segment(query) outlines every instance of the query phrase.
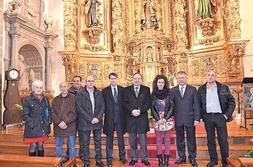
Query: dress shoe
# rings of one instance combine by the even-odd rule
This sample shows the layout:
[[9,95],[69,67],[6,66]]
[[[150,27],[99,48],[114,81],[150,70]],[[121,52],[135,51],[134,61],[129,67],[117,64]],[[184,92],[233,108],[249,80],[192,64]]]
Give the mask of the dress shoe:
[[125,159],[120,159],[120,161],[124,164],[128,163],[127,162],[127,160]]
[[174,163],[177,164],[181,164],[186,163],[186,159],[184,158],[180,158]]
[[83,167],[90,167],[90,163],[88,162],[84,162]]
[[208,163],[207,166],[208,167],[213,167],[219,163],[216,161],[212,161]]
[[133,166],[138,162],[136,160],[132,160],[129,162],[129,166]]
[[197,167],[198,165],[196,159],[189,159],[190,162],[193,167]]
[[68,161],[70,159],[68,157],[64,157],[64,159],[63,157],[60,163],[62,165]]
[[107,161],[107,167],[112,167],[112,161],[108,160],[110,161]]
[[222,160],[222,167],[228,167],[229,166],[226,160]]
[[99,167],[106,167],[106,165],[101,161],[96,161],[96,166]]
[[101,161],[96,161],[96,166],[99,167],[105,167],[105,164]]
[[142,160],[142,163],[146,166],[150,166],[150,162],[147,160]]

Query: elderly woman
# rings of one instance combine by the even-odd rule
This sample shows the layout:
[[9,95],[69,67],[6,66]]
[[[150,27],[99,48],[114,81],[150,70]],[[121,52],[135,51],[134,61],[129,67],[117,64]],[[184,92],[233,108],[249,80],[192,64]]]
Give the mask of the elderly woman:
[[47,140],[50,132],[50,108],[48,100],[49,99],[45,96],[44,96],[42,92],[43,88],[43,82],[38,80],[37,80],[32,83],[32,93],[24,100],[23,105],[23,119],[25,122],[24,138],[24,142],[30,144],[29,152],[29,156],[44,156],[44,153],[43,142]]

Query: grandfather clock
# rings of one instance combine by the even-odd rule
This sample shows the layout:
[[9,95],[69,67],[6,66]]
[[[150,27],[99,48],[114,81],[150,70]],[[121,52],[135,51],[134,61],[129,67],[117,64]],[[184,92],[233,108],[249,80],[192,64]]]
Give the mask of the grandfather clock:
[[7,125],[14,124],[21,124],[22,122],[22,113],[21,111],[17,109],[16,105],[18,104],[21,105],[21,100],[19,92],[18,84],[20,77],[20,71],[14,68],[6,71],[5,72],[5,79],[7,83],[6,92],[5,90],[4,99],[4,104],[5,110],[3,114],[3,125],[4,129]]

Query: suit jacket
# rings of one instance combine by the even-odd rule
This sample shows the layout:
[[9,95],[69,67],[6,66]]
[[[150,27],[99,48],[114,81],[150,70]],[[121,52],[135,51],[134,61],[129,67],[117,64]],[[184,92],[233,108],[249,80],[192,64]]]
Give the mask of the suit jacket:
[[[217,86],[218,96],[222,112],[222,113],[226,115],[228,119],[226,120],[230,120],[232,119],[232,115],[235,108],[235,100],[231,93],[230,92],[229,87],[216,81]],[[201,115],[203,119],[205,117],[203,117],[206,113],[206,84],[200,86],[198,90],[199,98],[200,96],[201,108]]]
[[175,125],[178,126],[194,126],[194,121],[200,121],[200,104],[198,96],[197,89],[196,88],[192,86],[187,84],[185,90],[184,95],[182,98],[179,90],[179,86],[176,86],[171,89],[171,93],[173,102],[174,103],[173,114],[175,117]]
[[[125,110],[126,116],[126,132],[131,133],[145,133],[149,131],[149,127],[148,112],[151,106],[151,98],[150,91],[149,87],[148,87],[141,85],[140,88],[138,98],[135,95],[134,86],[132,85],[130,86],[125,88],[124,92],[123,105]],[[138,109],[139,107],[140,111],[140,115],[138,117],[134,117],[132,114],[132,110],[134,109]]]
[[[76,98],[77,115],[78,129],[78,130],[85,131],[89,130],[102,129],[103,127],[103,116],[105,108],[105,105],[102,93],[101,91],[95,88],[94,89],[94,95],[95,103],[94,114],[93,112],[90,96],[86,88],[86,87],[79,92]],[[92,124],[91,122],[94,117],[98,118],[99,120],[99,122],[95,124]]]
[[[107,135],[109,135],[113,133],[114,131],[114,123],[116,118],[115,117],[115,112],[114,108],[116,104],[114,100],[111,88],[111,86],[108,86],[102,90],[102,92],[105,102],[105,115],[103,132]],[[120,121],[121,129],[124,134],[125,130],[125,119],[123,107],[122,102],[123,98],[123,94],[124,88],[118,85],[117,87],[118,93],[118,97],[117,104],[119,108],[119,117]]]

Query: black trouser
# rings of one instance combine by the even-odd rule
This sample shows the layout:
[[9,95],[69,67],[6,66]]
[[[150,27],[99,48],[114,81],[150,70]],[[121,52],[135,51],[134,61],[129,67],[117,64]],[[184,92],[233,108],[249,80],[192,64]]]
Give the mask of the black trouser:
[[196,158],[196,145],[195,130],[195,126],[189,126],[191,127],[183,126],[177,126],[175,127],[176,131],[176,138],[177,150],[179,158],[185,159],[186,158],[185,151],[185,130],[186,132],[186,137],[187,143],[188,155],[189,153],[188,159],[192,159],[191,160]]
[[101,136],[102,130],[100,129],[96,129],[96,130],[79,131],[78,130],[79,139],[79,143],[80,147],[79,151],[79,155],[83,162],[84,161],[85,163],[89,162],[90,156],[90,151],[89,147],[90,141],[90,137],[91,131],[93,132],[93,135],[95,147],[95,160],[98,162],[100,162],[102,158],[101,143]]
[[210,161],[218,161],[218,157],[216,147],[215,134],[215,130],[217,131],[217,135],[218,141],[220,147],[220,151],[222,159],[222,161],[226,161],[226,159],[229,155],[229,148],[227,139],[228,137],[227,129],[226,120],[223,114],[206,114],[204,117],[205,128],[207,133],[207,139],[208,149],[210,157]]

